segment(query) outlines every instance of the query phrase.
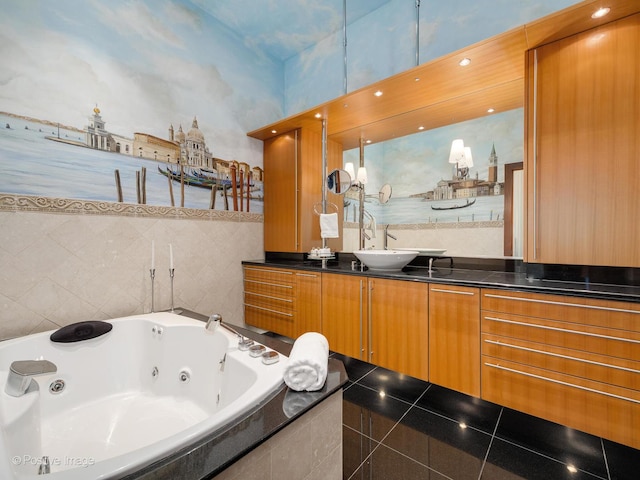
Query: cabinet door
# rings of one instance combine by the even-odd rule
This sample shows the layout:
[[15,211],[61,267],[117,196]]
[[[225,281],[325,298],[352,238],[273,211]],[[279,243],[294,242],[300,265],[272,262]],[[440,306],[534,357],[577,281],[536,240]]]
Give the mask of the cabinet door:
[[296,272],[295,322],[296,337],[306,332],[321,332],[321,274],[310,272]]
[[366,321],[366,309],[367,303],[366,278],[357,276],[322,273],[322,332],[329,342],[329,348],[333,351],[366,361],[366,344],[368,333]]
[[289,252],[296,252],[298,245],[297,204],[298,142],[298,131],[296,130],[264,141],[264,240],[264,251]]
[[640,216],[640,170],[638,166],[640,150],[640,57],[637,50],[640,39],[640,13],[567,38],[557,41],[528,52],[527,71],[527,159],[525,168],[527,179],[527,211],[525,260],[529,262],[640,267],[640,230],[636,221]]
[[480,397],[480,301],[478,288],[431,284],[429,288],[429,380],[433,383],[474,396]]
[[428,284],[395,280],[369,279],[368,286],[370,335],[369,342],[369,361],[383,367],[428,381],[428,307],[429,299]]

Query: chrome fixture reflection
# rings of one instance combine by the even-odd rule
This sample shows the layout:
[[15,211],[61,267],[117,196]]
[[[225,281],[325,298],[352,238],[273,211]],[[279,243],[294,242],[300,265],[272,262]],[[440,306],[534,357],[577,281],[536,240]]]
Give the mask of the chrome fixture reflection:
[[250,350],[250,348],[255,342],[247,337],[241,334],[231,327],[226,324],[222,324],[222,316],[219,314],[212,314],[209,318],[206,324],[205,328],[207,331],[214,332],[220,327],[222,327],[233,333],[237,336],[238,340],[238,349],[242,351]]

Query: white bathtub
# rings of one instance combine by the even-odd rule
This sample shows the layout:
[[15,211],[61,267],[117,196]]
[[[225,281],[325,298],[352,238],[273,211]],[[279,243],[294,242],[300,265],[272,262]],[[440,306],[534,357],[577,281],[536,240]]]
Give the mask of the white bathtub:
[[[18,479],[36,477],[42,456],[49,456],[51,479],[99,479],[117,477],[133,472],[198,440],[241,416],[281,387],[286,358],[273,365],[264,365],[260,359],[238,350],[236,336],[221,327],[214,333],[205,331],[203,322],[169,313],[155,313],[112,320],[113,329],[103,336],[74,343],[55,343],[50,341],[50,331],[0,343],[0,479]],[[3,391],[12,361],[48,359],[57,366],[57,372],[34,377],[40,389],[14,398]],[[57,379],[65,381],[64,391],[52,394],[48,386]]]

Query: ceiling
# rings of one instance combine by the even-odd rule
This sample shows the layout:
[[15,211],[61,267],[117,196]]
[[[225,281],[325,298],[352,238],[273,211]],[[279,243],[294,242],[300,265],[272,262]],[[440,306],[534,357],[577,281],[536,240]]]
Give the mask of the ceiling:
[[[254,0],[247,1],[230,0],[190,0],[197,6],[243,38],[246,45],[264,52],[277,60],[284,61],[315,44],[334,33],[342,30],[344,23],[344,0]],[[388,0],[347,0],[346,7],[347,24],[351,24],[390,1]]]

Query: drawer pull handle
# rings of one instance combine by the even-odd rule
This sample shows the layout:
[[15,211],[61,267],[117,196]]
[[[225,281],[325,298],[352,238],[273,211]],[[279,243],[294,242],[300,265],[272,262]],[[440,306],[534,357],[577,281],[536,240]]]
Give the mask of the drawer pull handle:
[[281,312],[276,310],[275,310],[247,303],[244,303],[244,306],[247,307],[270,312],[279,315],[291,317],[294,315],[290,313]]
[[640,340],[629,339],[621,337],[612,336],[585,332],[548,326],[534,324],[525,322],[521,322],[485,316],[484,319],[486,320],[498,322],[523,326],[541,329],[561,332],[586,336],[605,339],[609,340],[613,340],[637,344],[640,344]]
[[474,292],[470,292],[453,290],[440,289],[436,288],[431,288],[430,291],[442,293],[447,293],[463,295],[467,295],[472,296],[476,294]]
[[614,398],[638,404],[640,404],[640,400],[622,396],[607,392],[566,382],[527,372],[522,371],[499,365],[485,362],[485,366],[507,371],[529,377],[574,388],[593,393],[595,393]]
[[319,276],[315,274],[310,274],[296,273],[296,276],[300,276],[307,277],[317,278]]
[[259,281],[253,280],[245,280],[245,283],[250,283],[275,287],[282,288],[291,289],[294,287],[290,285],[285,285],[273,283]]
[[551,352],[526,347],[493,340],[485,339],[485,343],[531,352],[564,359],[571,360],[594,365],[601,366],[634,373],[640,374],[640,370],[595,361]]
[[608,307],[604,307],[592,305],[585,305],[566,302],[553,301],[547,300],[533,299],[522,297],[516,297],[494,294],[485,293],[484,296],[489,298],[493,298],[505,300],[523,301],[525,302],[546,304],[564,306],[583,308],[588,309],[608,311],[625,313],[640,314],[640,311]]
[[280,301],[282,302],[293,303],[293,300],[289,299],[261,294],[252,292],[245,292],[246,295],[250,295],[268,299]]
[[272,273],[286,275],[292,275],[292,272],[279,270],[266,269],[262,268],[255,268],[245,267],[245,271],[250,271],[264,273]]

